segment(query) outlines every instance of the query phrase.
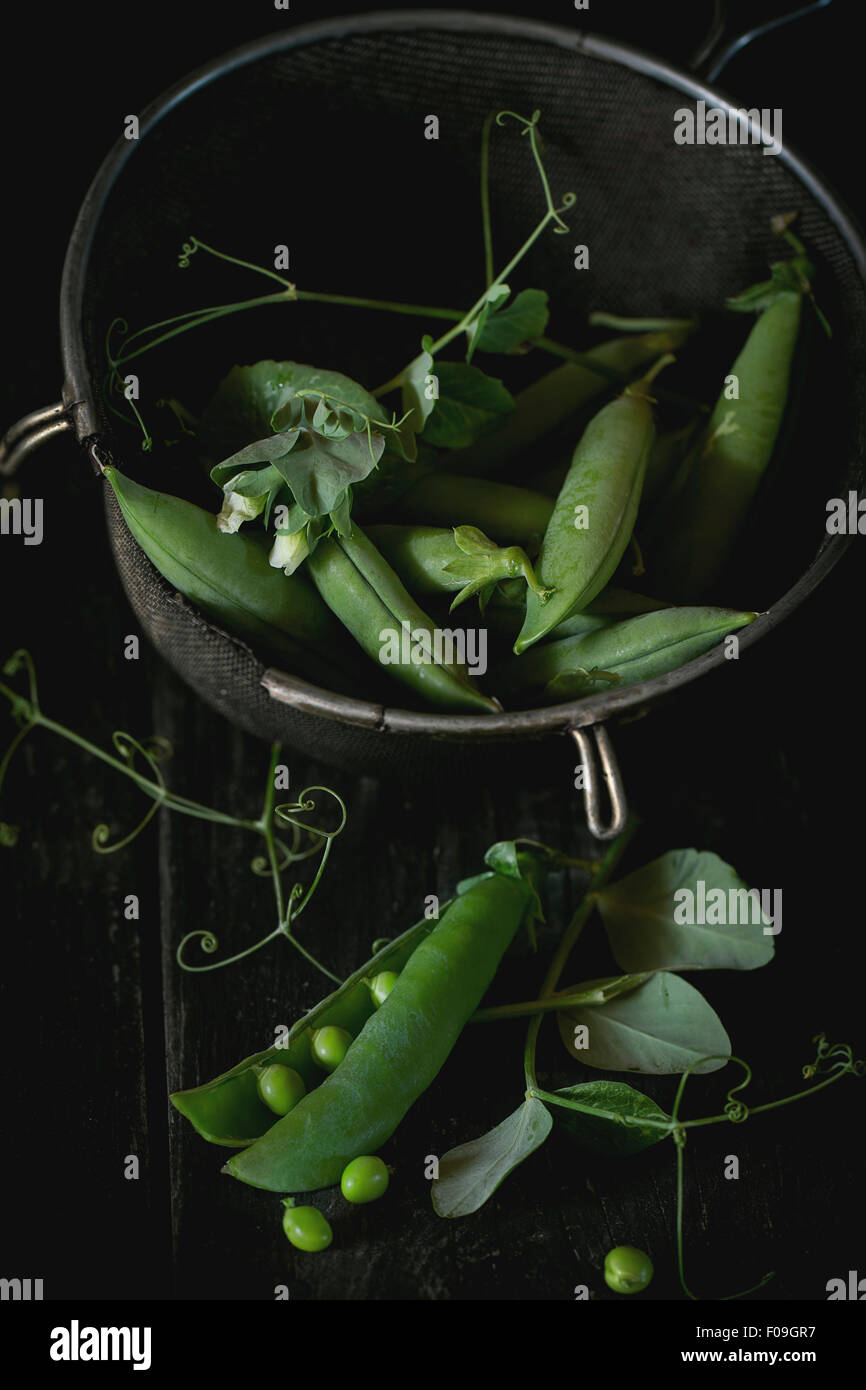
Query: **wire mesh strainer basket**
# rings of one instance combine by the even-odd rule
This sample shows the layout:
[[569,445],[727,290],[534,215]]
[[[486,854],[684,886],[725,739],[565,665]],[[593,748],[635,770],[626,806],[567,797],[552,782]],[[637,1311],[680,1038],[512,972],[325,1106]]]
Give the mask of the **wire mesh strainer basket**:
[[[178,310],[171,268],[188,233],[241,254],[274,241],[290,244],[292,274],[313,288],[407,300],[458,306],[473,302],[482,270],[477,188],[480,127],[491,108],[541,112],[545,163],[553,191],[578,193],[569,237],[540,238],[523,265],[524,282],[547,289],[562,337],[595,306],[635,315],[686,316],[717,311],[727,295],[763,277],[774,254],[768,223],[780,211],[796,210],[835,337],[817,356],[810,391],[835,429],[830,453],[806,412],[784,467],[757,507],[745,571],[750,590],[724,599],[767,610],[739,637],[743,652],[797,606],[838,559],[845,540],[825,533],[825,501],[861,488],[864,423],[866,262],[859,232],[818,176],[786,149],[769,157],[760,145],[680,146],[673,139],[676,109],[699,100],[726,108],[724,97],[664,63],[611,42],[528,21],[418,10],[330,21],[258,41],[206,67],[168,92],[141,115],[139,140],[117,142],[88,192],[69,245],[62,286],[61,333],[66,380],[61,404],[27,418],[7,436],[7,466],[41,438],[69,424],[97,467],[109,459],[142,477],[134,443],[107,413],[102,395],[105,329],[118,313],[138,325]],[[624,799],[604,722],[676,690],[722,662],[719,650],[651,681],[550,708],[488,716],[441,715],[338,696],[266,666],[249,648],[202,617],[164,582],[133,540],[106,485],[105,504],[110,539],[123,584],[140,624],[169,663],[203,697],[236,725],[351,770],[422,777],[522,754],[538,765],[539,750],[573,734],[587,769],[589,825],[599,835],[614,834],[624,815]],[[232,364],[269,356],[314,362],[375,385],[415,350],[425,324],[292,304],[219,324],[175,350],[190,391],[206,393]],[[521,140],[496,140],[489,169],[496,245],[513,250],[539,218],[538,176]],[[590,268],[576,274],[570,246],[590,247]],[[597,755],[612,807],[606,825],[600,807]],[[439,117],[439,140],[423,139],[427,115]]]

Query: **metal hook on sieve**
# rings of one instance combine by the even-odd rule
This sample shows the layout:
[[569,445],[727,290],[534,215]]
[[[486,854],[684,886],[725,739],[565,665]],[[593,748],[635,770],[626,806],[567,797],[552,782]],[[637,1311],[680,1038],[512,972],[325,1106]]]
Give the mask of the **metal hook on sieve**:
[[[588,829],[596,838],[602,840],[613,840],[625,827],[628,810],[624,787],[612,743],[604,725],[596,724],[586,728],[572,727],[569,731],[579,751],[584,777],[583,789]],[[606,824],[603,820],[599,765],[609,804],[610,818]]]
[[73,428],[67,406],[61,402],[37,410],[23,417],[8,429],[0,444],[0,477],[12,477],[26,457],[49,438]]

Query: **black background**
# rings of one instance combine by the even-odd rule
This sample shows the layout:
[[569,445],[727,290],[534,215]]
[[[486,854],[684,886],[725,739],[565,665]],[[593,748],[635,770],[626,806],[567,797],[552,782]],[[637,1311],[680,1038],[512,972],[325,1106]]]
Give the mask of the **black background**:
[[[658,1272],[646,1299],[681,1299],[673,1264],[673,1167],[668,1145],[622,1164],[591,1160],[554,1139],[477,1216],[449,1224],[432,1216],[420,1159],[485,1130],[520,1102],[522,1029],[490,1030],[452,1059],[388,1148],[399,1177],[387,1202],[356,1213],[329,1195],[321,1200],[335,1227],[334,1249],[319,1260],[296,1255],[280,1234],[276,1200],[219,1176],[220,1156],[168,1110],[167,1090],[207,1078],[265,1042],[323,992],[304,964],[276,947],[233,973],[181,978],[172,951],[186,930],[213,925],[227,951],[255,939],[269,920],[268,885],[250,885],[248,842],[232,832],[163,818],[126,851],[101,859],[90,851],[91,827],[107,818],[116,835],[142,811],[138,797],[106,769],[42,732],[17,757],[3,794],[0,816],[23,827],[17,850],[3,852],[2,1050],[4,1117],[2,1276],[43,1277],[47,1298],[269,1299],[282,1282],[296,1299],[567,1300],[578,1283],[611,1300],[598,1271],[611,1244],[632,1243],[651,1251]],[[616,740],[633,799],[647,821],[632,863],[676,844],[698,844],[729,858],[749,882],[784,886],[786,913],[777,962],[755,975],[709,981],[706,992],[728,1023],[736,1051],[754,1063],[760,1100],[795,1089],[817,1030],[865,1049],[862,1002],[862,542],[854,544],[835,572],[785,627],[749,652],[750,680],[707,679],[674,709],[621,729]],[[206,59],[256,35],[350,8],[294,2],[288,15],[261,1],[240,6],[47,7],[24,13],[8,54],[22,82],[3,90],[5,368],[0,384],[3,423],[58,397],[56,299],[64,247],[82,193],[124,116]],[[140,662],[123,660],[123,638],[135,629],[108,552],[95,480],[74,446],[61,441],[29,462],[28,491],[46,497],[47,531],[40,548],[1,538],[3,653],[23,644],[35,654],[44,707],[104,746],[115,728],[165,734],[176,746],[170,784],[202,801],[256,813],[268,752],[202,708],[145,644]],[[827,1279],[866,1266],[861,1192],[862,1097],[855,1081],[822,1098],[732,1130],[717,1126],[689,1144],[687,1219],[690,1282],[712,1298],[779,1271],[760,1299],[824,1300]],[[366,955],[372,938],[396,933],[418,917],[425,893],[447,893],[494,839],[523,833],[578,849],[580,817],[564,756],[561,785],[457,789],[447,799],[348,777],[292,757],[293,787],[325,780],[347,797],[351,820],[306,926],[317,952],[345,971]],[[855,5],[841,1],[756,45],[728,68],[723,85],[744,103],[784,108],[785,140],[812,160],[860,215]],[[490,8],[608,32],[682,64],[703,34],[710,6],[696,3],[636,7],[594,0],[589,17],[563,3],[503,4]],[[503,998],[524,994],[527,964],[518,957],[505,968]],[[723,1085],[694,1082],[693,1112],[717,1109]],[[781,11],[783,5],[731,5],[732,27]],[[559,883],[551,922],[564,920],[572,887]],[[721,1180],[724,1154],[740,1155],[741,1181]],[[123,920],[123,897],[140,894],[141,921]],[[141,1180],[123,1180],[124,1155],[141,1157]],[[670,1101],[671,1082],[646,1087]],[[549,1034],[545,1065],[560,1065]]]

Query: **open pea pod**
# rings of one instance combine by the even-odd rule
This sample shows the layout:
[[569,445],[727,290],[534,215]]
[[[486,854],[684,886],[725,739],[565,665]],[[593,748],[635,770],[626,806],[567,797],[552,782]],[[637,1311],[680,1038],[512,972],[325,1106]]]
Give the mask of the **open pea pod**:
[[322,1079],[324,1074],[313,1061],[310,1040],[313,1029],[329,1025],[342,1027],[356,1037],[375,1010],[366,980],[385,969],[400,973],[417,946],[435,929],[436,920],[423,919],[375,954],[340,986],[294,1024],[282,1044],[251,1055],[223,1074],[197,1087],[172,1094],[170,1098],[177,1110],[187,1118],[202,1137],[213,1143],[231,1147],[244,1147],[255,1142],[274,1125],[274,1114],[259,1097],[257,1082],[260,1072],[269,1065],[276,1063],[297,1070],[310,1090]]
[[[512,841],[493,846],[485,858],[493,872],[476,879],[446,906],[435,923],[423,922],[376,957],[320,1009],[299,1022],[289,1039],[295,1044],[303,1030],[306,1040],[295,1052],[273,1049],[253,1057],[205,1088],[173,1096],[173,1102],[210,1138],[238,1144],[237,1129],[261,1125],[262,1133],[228,1160],[223,1171],[252,1186],[278,1192],[311,1191],[337,1183],[346,1165],[357,1156],[374,1154],[392,1134],[412,1104],[433,1081],[490,984],[503,954],[520,926],[539,915],[539,890],[552,853],[540,847],[518,851]],[[367,1016],[338,1067],[277,1122],[254,1102],[255,1068],[275,1060],[306,1065],[310,1023],[357,1021],[363,1013]],[[354,991],[367,988],[362,976],[385,967],[394,969],[399,977],[382,1004],[374,1012]]]

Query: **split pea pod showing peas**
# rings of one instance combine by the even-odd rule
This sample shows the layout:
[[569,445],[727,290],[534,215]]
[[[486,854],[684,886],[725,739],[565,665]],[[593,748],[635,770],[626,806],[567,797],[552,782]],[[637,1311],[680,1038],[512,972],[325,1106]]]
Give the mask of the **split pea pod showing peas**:
[[388,996],[369,1018],[335,1071],[252,1145],[230,1159],[223,1171],[253,1186],[281,1192],[309,1191],[336,1184],[352,1159],[375,1153],[394,1131],[410,1107],[433,1081],[488,987],[504,952],[534,903],[543,865],[538,855],[521,853],[515,857],[515,876],[497,871],[478,879],[444,911],[434,929],[409,956]]
[[[499,429],[470,448],[445,455],[441,463],[442,468],[483,476],[494,476],[521,453],[536,444],[578,410],[617,383],[617,378],[630,375],[659,356],[680,346],[694,327],[694,322],[673,320],[669,329],[616,338],[602,343],[584,353],[587,365],[565,361],[515,396],[515,409]],[[593,372],[592,364],[600,369]]]
[[[244,1147],[265,1134],[274,1123],[274,1113],[262,1096],[262,1078],[272,1066],[293,1070],[309,1090],[322,1082],[322,1071],[314,1057],[312,1044],[315,1031],[328,1025],[344,1029],[355,1038],[378,1006],[369,982],[382,974],[398,975],[417,946],[435,930],[436,920],[423,919],[377,952],[334,991],[296,1022],[281,1043],[248,1057],[215,1079],[171,1096],[172,1103],[207,1141],[227,1147]],[[451,903],[447,900],[439,909],[443,915]]]
[[346,650],[344,635],[310,584],[300,575],[285,577],[269,567],[266,550],[247,534],[225,535],[217,527],[216,517],[184,500],[143,487],[111,467],[103,471],[115,495],[128,528],[153,565],[176,590],[209,615],[274,658],[284,662],[291,672],[344,690],[358,668],[351,652]]
[[517,654],[526,650],[573,613],[584,609],[601,591],[612,576],[630,540],[638,510],[647,462],[656,433],[649,390],[655,374],[673,358],[665,356],[640,380],[595,415],[577,445],[570,468],[547,527],[536,569],[542,585],[555,591],[543,604],[534,593],[528,593],[525,621],[513,648]]
[[510,658],[495,672],[503,689],[542,691],[549,700],[577,697],[612,686],[637,683],[672,670],[712,649],[727,635],[755,620],[756,613],[709,607],[681,607],[644,614],[560,640],[542,644],[520,659]]
[[[337,537],[321,541],[306,562],[311,577],[325,603],[340,619],[360,645],[385,672],[423,694],[430,702],[448,708],[490,712],[500,710],[498,702],[482,694],[464,666],[449,658],[445,645],[447,634],[438,632],[430,618],[419,608],[398,577],[365,534],[355,524],[351,537]],[[402,660],[403,632],[424,646],[431,660]],[[394,634],[392,645],[399,648],[401,660],[382,662],[383,651],[387,651],[388,634]]]

